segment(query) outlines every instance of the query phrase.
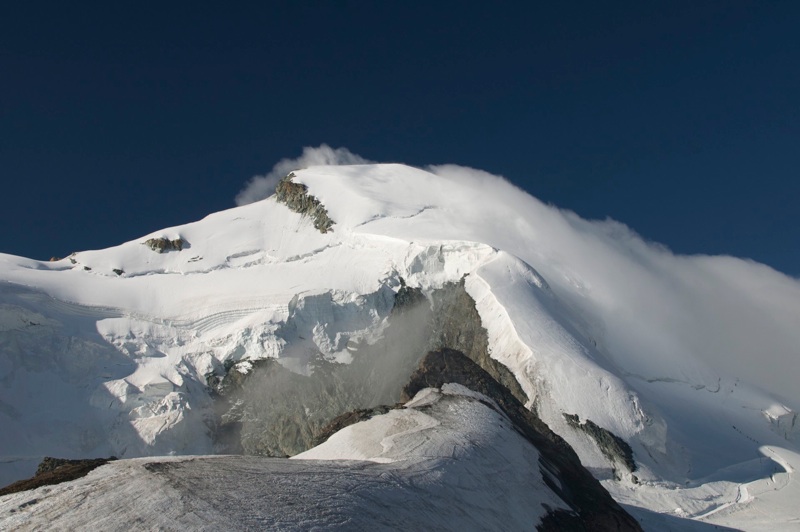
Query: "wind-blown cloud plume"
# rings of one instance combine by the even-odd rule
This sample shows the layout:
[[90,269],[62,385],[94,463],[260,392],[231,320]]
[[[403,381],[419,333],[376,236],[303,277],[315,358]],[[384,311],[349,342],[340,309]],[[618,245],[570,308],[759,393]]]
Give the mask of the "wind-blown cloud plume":
[[276,163],[270,172],[265,175],[252,177],[238,194],[235,199],[236,204],[240,206],[264,199],[273,194],[278,181],[292,171],[312,166],[333,166],[359,164],[367,164],[371,162],[351,152],[345,148],[338,148],[334,149],[323,143],[318,147],[304,147],[300,157],[292,159],[286,158]]
[[[664,246],[647,241],[624,224],[611,220],[586,220],[572,212],[542,203],[505,179],[487,172],[455,165],[428,166],[426,170],[441,179],[420,172],[414,180],[407,176],[402,186],[391,191],[400,203],[413,204],[422,192],[435,195],[435,205],[446,206],[447,221],[428,226],[418,220],[413,237],[481,242],[515,255],[537,270],[581,323],[579,327],[592,338],[610,366],[615,366],[636,381],[666,380],[716,390],[719,376],[754,383],[781,397],[790,408],[800,409],[797,376],[800,372],[800,281],[753,261],[726,256],[676,255]],[[336,150],[324,145],[317,148],[306,148],[300,158],[280,161],[269,175],[253,179],[237,199],[242,204],[268,196],[275,182],[289,172],[305,166],[368,163],[364,159],[343,148]],[[374,213],[357,209],[359,198],[353,198],[337,219],[357,218],[363,214],[367,221]],[[432,203],[432,197],[424,197],[420,204]]]
[[[752,260],[726,256],[676,255],[663,245],[647,241],[625,225],[613,220],[586,220],[572,212],[544,204],[507,181],[483,171],[453,165],[431,166],[427,170],[462,185],[461,190],[470,190],[474,197],[460,198],[459,203],[473,205],[492,197],[505,216],[487,214],[479,240],[512,252],[536,268],[562,299],[586,318],[586,327],[607,352],[611,363],[645,379],[668,378],[696,385],[717,374],[755,383],[784,398],[792,408],[800,408],[800,395],[797,378],[800,373],[800,281]],[[710,377],[701,366],[713,368]],[[706,383],[713,391],[714,381]]]

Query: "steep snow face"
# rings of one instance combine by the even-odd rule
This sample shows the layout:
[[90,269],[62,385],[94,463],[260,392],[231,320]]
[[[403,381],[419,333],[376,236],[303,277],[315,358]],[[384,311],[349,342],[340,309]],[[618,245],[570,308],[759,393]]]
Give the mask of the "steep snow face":
[[[195,223],[170,228],[106,250],[80,252],[51,264],[0,254],[0,417],[4,427],[1,483],[23,475],[42,454],[137,456],[151,454],[210,452],[213,418],[205,378],[221,374],[230,362],[272,357],[294,372],[310,373],[317,354],[330,362],[349,363],[358,344],[380,338],[401,280],[426,292],[463,277],[487,331],[492,356],[512,371],[542,418],[575,447],[583,462],[612,488],[633,481],[632,473],[604,455],[590,437],[566,424],[564,413],[590,420],[629,442],[640,469],[634,473],[641,484],[677,486],[758,457],[762,444],[797,450],[800,361],[800,283],[764,266],[728,257],[681,257],[645,242],[616,222],[589,222],[539,202],[501,179],[479,171],[450,166],[421,170],[398,165],[359,165],[300,169],[294,178],[322,203],[335,224],[325,235],[315,230],[309,220],[271,199],[217,213]],[[143,243],[152,238],[182,241],[181,249],[157,253]]]
[[[456,485],[478,495],[468,506],[504,508],[493,523],[504,522],[508,529],[524,529],[547,513],[547,508],[569,510],[565,503],[546,485],[540,469],[538,452],[515,431],[509,419],[502,414],[497,406],[491,407],[492,400],[457,384],[446,384],[440,389],[429,388],[421,391],[401,408],[348,427],[334,434],[328,441],[292,458],[299,460],[363,460],[380,463],[406,463],[424,460],[447,465],[438,467],[437,477],[449,476],[452,480],[441,478],[441,486]],[[478,466],[484,469],[475,475]]]
[[[416,456],[423,456],[427,458],[454,458],[474,452],[489,452],[496,453],[511,463],[529,462],[522,476],[531,475],[531,470],[538,469],[536,453],[525,459],[517,460],[519,452],[517,447],[524,448],[520,443],[508,441],[506,431],[512,428],[508,419],[501,415],[497,406],[487,408],[486,404],[493,404],[492,400],[455,383],[446,383],[441,389],[427,388],[421,391],[401,409],[392,410],[387,413],[342,429],[324,443],[294,457],[298,459],[334,460],[338,459],[363,460],[385,463],[400,461]],[[511,442],[512,449],[502,449]],[[501,426],[504,430],[495,430],[495,426]]]

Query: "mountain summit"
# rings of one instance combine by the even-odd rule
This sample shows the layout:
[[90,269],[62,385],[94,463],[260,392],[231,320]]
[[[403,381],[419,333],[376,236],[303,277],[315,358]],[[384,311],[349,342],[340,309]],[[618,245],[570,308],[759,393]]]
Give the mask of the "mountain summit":
[[[792,525],[792,504],[800,495],[794,471],[799,466],[800,283],[762,265],[730,257],[676,256],[613,221],[590,221],[542,203],[497,176],[453,165],[419,169],[393,164],[309,167],[285,176],[272,197],[148,235],[110,249],[78,252],[49,263],[0,254],[0,485],[32,475],[44,455],[71,458],[246,454],[252,458],[147,459],[109,463],[77,482],[84,490],[104,490],[107,504],[126,498],[115,486],[127,474],[139,479],[133,489],[146,493],[152,483],[169,487],[176,501],[189,480],[229,467],[276,479],[299,473],[316,480],[345,474],[318,493],[328,506],[338,492],[362,484],[371,497],[347,497],[339,513],[320,510],[307,526],[371,526],[381,518],[363,510],[372,504],[396,509],[405,496],[428,501],[415,526],[454,526],[459,521],[434,521],[448,499],[474,508],[463,520],[488,528],[637,527],[605,493],[604,488],[646,527],[705,527],[707,522],[756,530]],[[0,525],[31,525],[71,509],[67,490],[54,489],[26,507],[24,493],[0,498]],[[223,495],[206,484],[202,504],[170,516],[188,527],[198,515],[221,528],[255,526],[215,499]],[[261,511],[262,526],[305,527],[299,520],[311,510]],[[586,501],[567,488],[576,481],[599,498]],[[499,490],[506,501],[479,506],[480,495]],[[241,486],[242,500],[255,500],[264,484]],[[68,513],[63,526],[110,525],[110,521],[73,521]],[[299,498],[300,485],[275,492]],[[255,456],[288,457],[294,460],[258,462]],[[136,511],[119,507],[120,517]]]

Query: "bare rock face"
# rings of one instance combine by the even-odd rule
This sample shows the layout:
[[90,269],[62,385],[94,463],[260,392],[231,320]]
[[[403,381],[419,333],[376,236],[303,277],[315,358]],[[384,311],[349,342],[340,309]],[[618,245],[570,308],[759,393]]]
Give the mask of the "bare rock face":
[[433,351],[444,348],[460,351],[486,371],[494,379],[506,388],[522,403],[526,402],[527,397],[512,372],[501,363],[490,357],[488,334],[482,323],[474,301],[465,288],[465,278],[457,282],[446,283],[441,289],[435,290],[432,294],[431,338],[427,351]]
[[94,469],[116,459],[116,457],[91,459],[80,459],[74,460],[45,457],[38,467],[35,476],[29,479],[22,480],[0,489],[0,496],[29,490],[48,485],[53,485],[77,479],[86,475]]
[[326,209],[315,196],[308,194],[308,189],[305,185],[293,182],[294,173],[290,173],[279,182],[276,188],[276,197],[277,201],[284,204],[293,211],[308,216],[312,219],[314,227],[322,233],[326,233],[331,230],[335,222],[330,218]]
[[514,424],[517,429],[540,453],[539,461],[543,476],[549,487],[571,507],[572,512],[554,511],[544,518],[538,529],[545,531],[581,530],[604,531],[637,531],[641,529],[636,520],[621,508],[600,484],[581,464],[577,455],[571,447],[532,412],[525,407],[511,392],[463,353],[450,349],[442,349],[428,353],[424,358],[403,391],[402,400],[408,400],[425,388],[438,388],[447,383],[457,383],[492,398]]
[[158,238],[151,238],[143,243],[158,254],[171,251],[181,251],[184,247],[185,243],[183,239],[180,238],[171,240],[164,237],[160,237]]
[[588,419],[581,423],[578,415],[564,414],[564,417],[569,425],[573,427],[581,430],[591,437],[597,444],[602,453],[613,462],[620,462],[631,472],[635,472],[637,468],[631,447],[622,439],[614,434],[610,431],[599,426],[592,421]]
[[241,373],[237,366],[232,367],[218,386],[217,408],[221,409],[218,426],[214,433],[215,452],[226,454],[236,453],[277,457],[291,456],[308,449],[314,444],[316,434],[336,416],[363,404],[355,376],[350,371],[352,366],[333,364],[320,359],[312,375],[303,375],[290,371],[273,359],[249,362],[250,368],[246,374]]

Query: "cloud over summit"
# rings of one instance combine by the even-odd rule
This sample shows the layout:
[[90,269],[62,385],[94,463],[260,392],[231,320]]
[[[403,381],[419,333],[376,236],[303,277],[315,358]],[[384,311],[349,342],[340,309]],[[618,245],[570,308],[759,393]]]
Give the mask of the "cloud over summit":
[[273,194],[278,181],[292,171],[312,166],[333,166],[359,164],[367,164],[371,162],[345,148],[332,148],[325,143],[317,147],[304,147],[301,155],[295,159],[285,158],[276,163],[268,174],[253,176],[235,198],[236,205],[240,206],[264,199]]

